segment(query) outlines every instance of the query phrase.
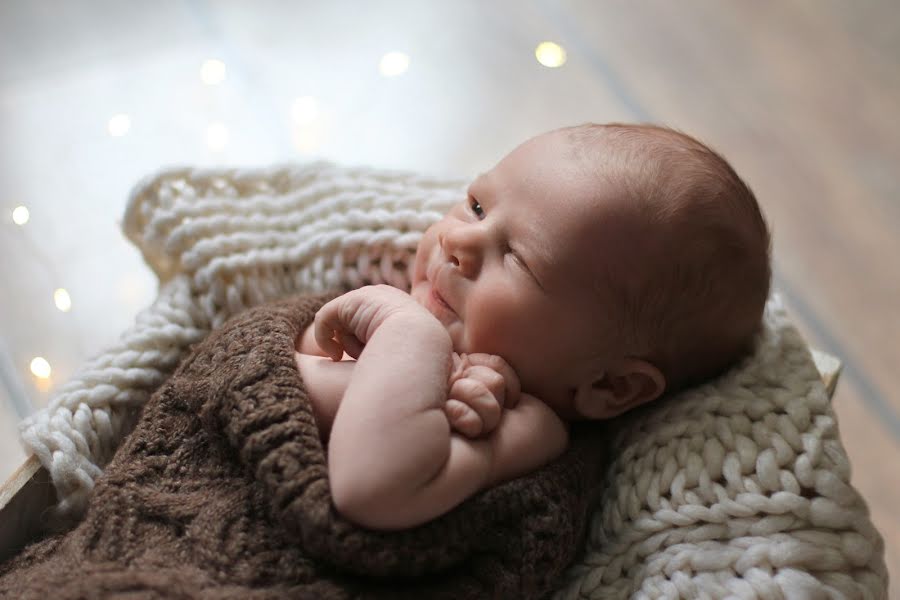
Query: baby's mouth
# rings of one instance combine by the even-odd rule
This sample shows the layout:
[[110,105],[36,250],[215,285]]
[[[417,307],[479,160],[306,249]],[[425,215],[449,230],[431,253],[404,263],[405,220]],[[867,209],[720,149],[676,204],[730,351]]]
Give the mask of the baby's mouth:
[[441,295],[435,286],[433,284],[431,292],[436,302],[442,306],[446,309],[452,312],[455,312]]
[[427,302],[431,309],[435,311],[435,315],[441,320],[448,318],[455,319],[459,316],[439,290],[442,272],[441,268],[437,268],[430,273],[428,278],[429,286]]

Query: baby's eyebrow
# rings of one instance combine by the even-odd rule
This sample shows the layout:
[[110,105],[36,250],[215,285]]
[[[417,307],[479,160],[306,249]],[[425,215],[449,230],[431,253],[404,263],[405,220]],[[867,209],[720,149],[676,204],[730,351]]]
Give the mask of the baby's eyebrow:
[[477,175],[470,184],[468,188],[470,192],[475,188],[480,188],[489,187],[490,184],[488,182],[489,178],[489,174],[486,172],[482,172]]

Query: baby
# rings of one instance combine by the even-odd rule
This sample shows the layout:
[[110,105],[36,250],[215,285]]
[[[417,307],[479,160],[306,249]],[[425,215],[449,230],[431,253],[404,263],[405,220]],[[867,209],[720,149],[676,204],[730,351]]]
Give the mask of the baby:
[[325,305],[298,341],[296,361],[309,392],[322,438],[328,440],[328,465],[333,503],[345,517],[372,529],[406,529],[439,516],[478,491],[534,470],[560,456],[568,442],[567,422],[580,419],[607,419],[720,373],[749,350],[770,288],[769,233],[753,194],[724,159],[690,136],[652,125],[587,125],[550,132],[525,142],[470,185],[467,196],[424,233],[411,268],[411,293],[386,286],[371,286],[348,292]]

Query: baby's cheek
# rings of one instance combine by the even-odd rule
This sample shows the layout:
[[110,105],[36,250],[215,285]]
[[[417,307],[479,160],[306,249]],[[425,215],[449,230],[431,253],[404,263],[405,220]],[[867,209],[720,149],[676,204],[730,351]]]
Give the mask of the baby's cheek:
[[422,245],[420,245],[407,272],[411,285],[413,286],[423,280],[425,276],[427,266],[427,262],[424,257],[426,253],[425,252]]
[[428,228],[424,234],[418,245],[408,273],[412,283],[421,281],[425,278],[429,261],[433,252],[437,249],[437,237],[440,225],[436,224]]
[[514,323],[510,323],[506,314],[498,313],[491,314],[486,311],[477,311],[466,324],[466,342],[468,347],[467,352],[475,352],[500,355],[509,362],[509,357],[516,354],[515,350],[521,342],[521,335]]
[[542,339],[533,328],[517,326],[519,324],[499,322],[495,324],[498,343],[491,345],[489,353],[502,356],[511,366],[519,378],[524,390],[531,389],[547,374],[545,369],[554,358],[547,348]]

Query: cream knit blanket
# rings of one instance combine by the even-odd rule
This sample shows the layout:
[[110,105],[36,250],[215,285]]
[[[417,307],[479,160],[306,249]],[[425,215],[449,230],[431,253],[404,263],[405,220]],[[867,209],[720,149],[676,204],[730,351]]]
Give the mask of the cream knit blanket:
[[[850,470],[832,409],[804,341],[790,323],[776,294],[769,301],[755,354],[717,380],[622,418],[613,447],[619,450],[607,474],[607,490],[594,515],[586,550],[557,591],[556,598],[884,598],[887,585],[882,540],[870,521],[865,503],[850,483]],[[82,514],[95,479],[133,424],[139,408],[174,368],[184,351],[229,317],[250,306],[295,292],[386,283],[408,290],[405,271],[423,231],[459,199],[466,182],[369,169],[349,169],[320,163],[263,170],[170,170],[144,180],[132,191],[123,227],[161,281],[158,297],[112,347],[84,365],[48,404],[21,425],[22,440],[50,472],[60,498],[59,513],[73,518]]]

